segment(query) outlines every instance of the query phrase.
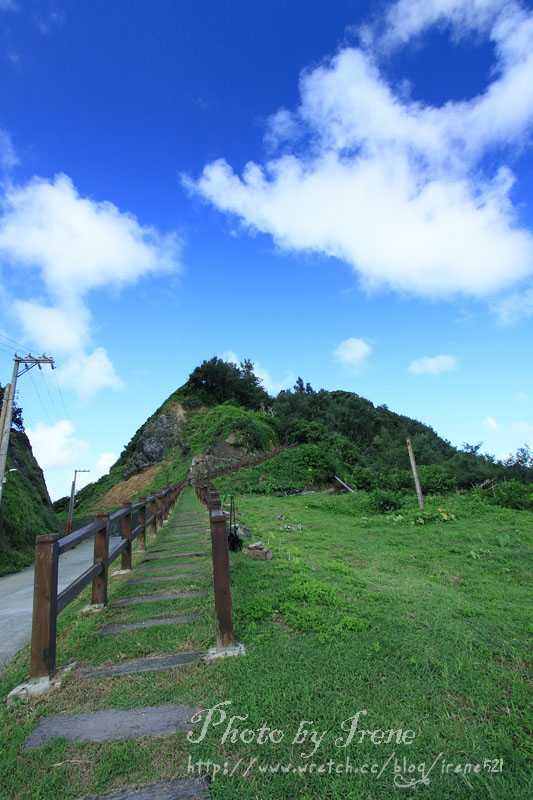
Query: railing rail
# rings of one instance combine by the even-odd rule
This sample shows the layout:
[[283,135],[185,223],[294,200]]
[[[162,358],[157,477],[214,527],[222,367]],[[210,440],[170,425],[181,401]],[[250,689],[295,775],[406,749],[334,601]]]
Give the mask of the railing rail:
[[[56,626],[58,614],[88,586],[92,583],[92,604],[99,606],[107,604],[108,574],[109,565],[122,554],[121,569],[131,570],[131,555],[132,543],[138,538],[138,550],[145,550],[145,533],[150,526],[154,534],[168,517],[185,485],[183,481],[172,487],[166,486],[160,491],[150,496],[141,496],[138,503],[124,503],[122,508],[112,513],[100,511],[95,521],[61,539],[55,534],[36,536],[36,544],[30,679],[50,678],[56,670]],[[58,594],[58,576],[59,556],[94,534],[93,564]],[[109,551],[109,536],[111,523],[121,520],[121,541]],[[132,530],[132,515],[136,511],[139,523]],[[146,516],[146,506],[150,507],[150,517]]]

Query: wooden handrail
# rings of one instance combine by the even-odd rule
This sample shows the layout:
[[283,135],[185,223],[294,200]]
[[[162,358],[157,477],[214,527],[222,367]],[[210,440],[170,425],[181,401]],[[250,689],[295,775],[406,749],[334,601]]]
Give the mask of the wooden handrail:
[[[89,524],[60,540],[57,534],[38,536],[36,540],[35,573],[30,675],[31,679],[51,677],[56,669],[56,616],[92,582],[92,604],[103,605],[107,604],[108,566],[122,553],[122,569],[131,569],[131,544],[137,537],[139,549],[145,550],[144,538],[147,525],[152,525],[154,533],[157,525],[161,526],[175,504],[185,485],[183,481],[147,497],[143,496],[138,503],[125,503],[123,508],[113,513],[100,512],[95,522]],[[59,556],[92,535],[95,536],[93,564],[58,594],[58,568]],[[121,519],[122,539],[110,552],[108,543],[110,524]],[[132,531],[131,514],[138,511],[139,524]],[[153,504],[154,512],[146,519],[146,507]]]

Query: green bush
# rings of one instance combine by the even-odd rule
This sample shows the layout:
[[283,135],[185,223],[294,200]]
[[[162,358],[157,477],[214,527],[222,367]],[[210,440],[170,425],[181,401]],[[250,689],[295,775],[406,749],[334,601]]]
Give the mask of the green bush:
[[399,494],[388,490],[376,489],[368,494],[368,501],[370,506],[373,510],[383,514],[400,508],[402,504],[402,499]]
[[508,508],[520,510],[533,510],[533,490],[531,485],[523,484],[516,480],[512,479],[497,486],[488,495],[489,501],[498,505]]

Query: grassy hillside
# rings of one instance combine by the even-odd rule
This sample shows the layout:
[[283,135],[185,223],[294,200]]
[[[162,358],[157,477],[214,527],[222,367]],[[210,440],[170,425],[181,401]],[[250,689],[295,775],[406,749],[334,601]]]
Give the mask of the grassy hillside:
[[[427,511],[435,517],[421,530],[410,515],[380,515],[357,507],[356,498],[315,495],[284,497],[237,495],[238,519],[274,551],[272,561],[256,561],[241,553],[230,553],[235,638],[246,646],[246,657],[191,664],[173,670],[105,678],[88,693],[84,669],[112,660],[189,651],[205,651],[216,642],[210,558],[199,559],[198,573],[188,586],[206,590],[204,595],[179,601],[180,613],[199,612],[199,619],[189,625],[154,627],[108,636],[95,635],[102,624],[127,624],[176,613],[176,602],[160,598],[165,584],[146,584],[142,592],[154,600],[124,608],[107,608],[102,615],[79,615],[79,610],[90,600],[89,588],[59,616],[58,657],[61,665],[76,661],[76,668],[66,676],[61,691],[1,710],[4,795],[22,800],[86,797],[187,775],[190,759],[213,778],[208,793],[215,800],[285,800],[289,798],[362,798],[376,800],[407,798],[522,800],[531,797],[530,687],[528,681],[528,607],[531,565],[531,513],[491,507],[470,494],[454,494],[429,500]],[[169,736],[131,741],[73,742],[57,739],[29,754],[23,752],[23,741],[40,719],[56,714],[175,703],[176,698],[202,710],[225,702],[228,715],[224,725],[211,725],[201,742],[189,741],[181,731]],[[28,649],[20,653],[0,678],[0,688],[4,695],[27,675]],[[140,590],[118,575],[110,580],[110,601],[130,596]],[[200,506],[190,489],[179,500],[169,526]],[[255,731],[256,735],[221,739],[232,714],[235,730]],[[256,740],[264,725],[283,733],[278,743]],[[297,730],[303,720],[318,736],[294,743]],[[387,741],[388,730],[411,731],[405,741]],[[357,730],[348,744],[351,719],[360,711]],[[151,546],[169,537],[168,526]],[[348,758],[353,772],[343,770]]]
[[42,471],[34,458],[29,440],[23,432],[11,430],[7,461],[7,470],[17,470],[7,473],[0,509],[0,575],[15,571],[31,563],[34,556],[34,542],[37,535],[60,531],[61,524],[50,501]]

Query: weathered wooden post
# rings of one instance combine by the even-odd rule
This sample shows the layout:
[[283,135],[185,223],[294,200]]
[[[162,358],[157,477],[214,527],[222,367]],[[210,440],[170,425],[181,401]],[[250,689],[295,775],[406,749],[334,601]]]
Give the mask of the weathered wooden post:
[[139,503],[143,504],[138,510],[138,524],[142,526],[142,529],[138,536],[137,541],[138,542],[137,547],[138,550],[146,550],[146,543],[145,539],[146,533],[146,502],[147,498],[144,494],[139,497]]
[[126,547],[122,552],[121,557],[121,570],[131,570],[132,563],[131,532],[131,509],[132,503],[128,501],[123,503],[123,508],[128,509],[128,513],[122,518],[121,525],[122,540],[126,539],[128,543]]
[[57,608],[58,564],[59,553],[58,546],[58,533],[36,536],[32,632],[31,651],[30,678],[34,679],[52,677],[56,668],[56,630]]
[[410,438],[407,438],[407,444],[409,455],[411,467],[414,479],[418,502],[419,508],[424,510],[424,501],[420,482],[415,459],[414,453],[411,442]]
[[235,646],[232,613],[232,607],[229,568],[229,562],[225,516],[219,508],[210,513],[210,524],[212,547],[213,573],[215,602],[217,651]]
[[160,490],[157,494],[157,522],[156,531],[163,526],[163,505],[164,501],[163,498],[163,494]]
[[104,606],[107,602],[108,568],[107,558],[108,554],[109,528],[109,511],[99,512],[96,516],[96,521],[101,524],[100,529],[95,532],[94,543],[94,564],[102,562],[102,570],[99,575],[94,578],[92,585],[92,596],[91,603],[95,606]]
[[167,522],[170,510],[169,506],[170,504],[170,491],[168,485],[163,488],[163,494],[162,498],[163,502],[163,508],[162,523]]
[[157,516],[156,518],[157,510],[157,499],[155,495],[154,496],[150,503],[150,514],[153,518],[151,524],[151,529],[150,536],[153,537],[156,535],[157,527]]

